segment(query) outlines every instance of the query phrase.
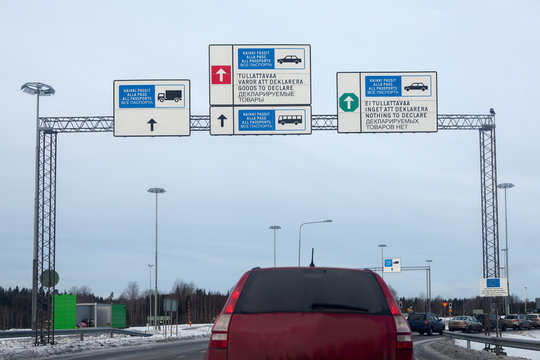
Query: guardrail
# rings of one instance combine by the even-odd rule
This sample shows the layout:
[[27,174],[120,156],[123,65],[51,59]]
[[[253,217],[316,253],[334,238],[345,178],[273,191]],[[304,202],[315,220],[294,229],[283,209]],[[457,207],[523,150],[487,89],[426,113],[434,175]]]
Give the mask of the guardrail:
[[[132,336],[148,337],[153,335],[137,331],[113,328],[106,328],[91,328],[69,329],[55,329],[54,333],[55,336],[60,335],[80,335],[83,341],[84,335],[101,334],[106,333],[110,333],[111,337],[115,334],[120,334]],[[0,338],[10,338],[31,337],[35,336],[35,330],[14,330],[12,331],[0,331]]]
[[467,342],[467,349],[470,349],[470,342],[478,342],[486,344],[489,344],[501,347],[508,347],[517,348],[536,351],[540,351],[540,341],[521,339],[514,339],[489,336],[468,334],[447,332],[445,330],[444,336],[448,338],[466,340]]

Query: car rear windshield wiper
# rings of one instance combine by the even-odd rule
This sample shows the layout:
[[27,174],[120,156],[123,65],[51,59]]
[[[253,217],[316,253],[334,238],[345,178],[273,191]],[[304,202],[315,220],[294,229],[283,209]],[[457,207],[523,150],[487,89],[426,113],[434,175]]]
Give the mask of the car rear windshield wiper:
[[318,303],[314,303],[310,306],[312,310],[337,310],[346,311],[357,312],[366,313],[370,310],[363,308],[346,305],[340,304]]

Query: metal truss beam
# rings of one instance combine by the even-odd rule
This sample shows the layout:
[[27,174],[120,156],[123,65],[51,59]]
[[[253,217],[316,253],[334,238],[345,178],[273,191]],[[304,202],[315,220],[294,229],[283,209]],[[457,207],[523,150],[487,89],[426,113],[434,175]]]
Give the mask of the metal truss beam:
[[[54,343],[54,329],[50,327],[48,322],[54,318],[54,299],[55,287],[44,288],[38,278],[46,270],[55,271],[56,177],[56,138],[58,133],[113,132],[115,119],[111,116],[89,116],[87,117],[40,117],[38,127],[40,143],[39,147],[38,202],[38,259],[33,271],[33,289],[38,291],[37,305],[33,317],[36,321],[36,343]],[[500,277],[497,205],[497,182],[495,135],[495,115],[438,115],[438,130],[478,130],[480,135],[481,194],[482,216],[483,277]],[[329,130],[337,131],[337,115],[312,115],[312,131]],[[210,131],[210,119],[208,115],[191,115],[191,131]],[[429,271],[428,267],[410,267],[402,270],[425,270]]]
[[[114,118],[111,116],[90,116],[86,117],[41,117],[40,119],[42,128],[64,133],[67,132],[112,132],[114,128]],[[495,120],[493,115],[438,115],[438,126],[439,130],[480,130],[486,126],[495,125]],[[337,130],[337,115],[312,115],[312,130]],[[210,120],[208,115],[191,115],[191,131],[210,131]]]

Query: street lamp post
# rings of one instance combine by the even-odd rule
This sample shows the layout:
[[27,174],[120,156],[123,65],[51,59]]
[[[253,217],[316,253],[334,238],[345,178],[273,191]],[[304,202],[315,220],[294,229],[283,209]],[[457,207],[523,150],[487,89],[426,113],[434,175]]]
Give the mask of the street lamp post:
[[381,275],[384,280],[384,262],[383,249],[388,245],[384,244],[380,244],[377,246],[381,248]]
[[525,303],[524,312],[526,315],[527,311],[527,288],[526,286],[524,287],[525,291]]
[[509,267],[508,258],[509,260],[508,254],[509,250],[508,243],[508,237],[507,214],[507,189],[513,188],[515,184],[509,183],[504,183],[496,185],[500,189],[504,189],[505,209],[505,242],[506,246],[505,257],[505,270],[507,282],[507,289],[508,293],[506,297],[506,314],[510,314],[509,307],[509,297],[510,293],[509,284]]
[[333,221],[334,220],[328,219],[326,220],[316,221],[310,222],[306,222],[301,224],[299,230],[299,241],[298,260],[298,266],[300,266],[301,247],[301,238],[302,228],[303,226],[308,224],[323,223],[329,223]]
[[40,126],[39,117],[39,100],[40,96],[50,96],[55,94],[55,90],[49,85],[37,82],[27,82],[21,86],[21,90],[26,93],[36,96],[36,137],[35,160],[35,186],[34,209],[34,228],[33,251],[32,301],[32,329],[37,330],[37,313],[38,281],[38,246],[39,226],[38,222],[39,212],[39,173],[40,137],[39,130]]
[[149,320],[149,324],[151,324],[152,314],[152,296],[151,291],[152,293],[151,278],[151,268],[155,265],[151,264],[148,264],[149,270],[149,315],[150,319]]
[[158,304],[158,194],[166,192],[163,188],[149,188],[148,192],[155,194],[155,289],[154,320],[154,328],[157,328],[157,318],[158,310],[157,312]]
[[427,289],[428,307],[428,312],[431,312],[431,266],[430,266],[432,261],[434,261],[429,259],[425,261],[428,263],[427,277],[426,282]]
[[282,229],[281,228],[281,227],[277,225],[273,225],[268,228],[274,230],[274,267],[276,267],[276,230]]

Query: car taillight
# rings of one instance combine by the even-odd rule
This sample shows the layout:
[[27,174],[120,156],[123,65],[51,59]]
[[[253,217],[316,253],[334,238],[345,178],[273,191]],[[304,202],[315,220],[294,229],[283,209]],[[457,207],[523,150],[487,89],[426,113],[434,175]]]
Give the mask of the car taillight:
[[234,310],[242,289],[250,273],[248,272],[244,274],[235,287],[224,306],[224,307],[221,313],[218,317],[212,329],[212,331],[209,346],[211,348],[226,349],[228,342],[228,334],[229,326]]
[[413,345],[410,327],[407,321],[403,316],[392,294],[382,278],[376,274],[374,274],[378,281],[384,294],[394,320],[396,331],[396,346],[398,359],[413,359]]
[[424,322],[424,325],[428,326],[429,324],[429,323],[426,319]]
[[467,324],[464,320],[462,323],[463,326],[466,326]]
[[408,323],[403,316],[400,314],[394,316],[394,322],[396,327],[397,337],[397,350],[411,350],[413,347],[411,331]]

